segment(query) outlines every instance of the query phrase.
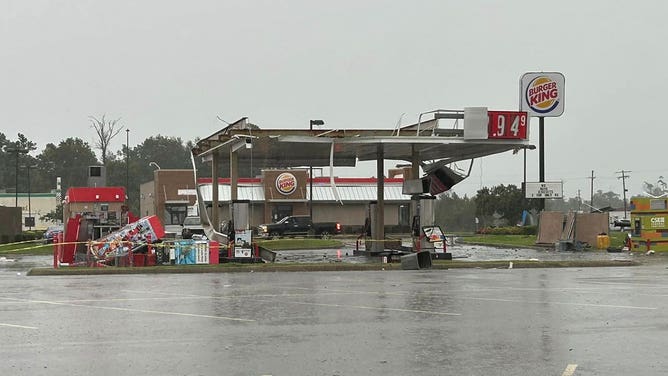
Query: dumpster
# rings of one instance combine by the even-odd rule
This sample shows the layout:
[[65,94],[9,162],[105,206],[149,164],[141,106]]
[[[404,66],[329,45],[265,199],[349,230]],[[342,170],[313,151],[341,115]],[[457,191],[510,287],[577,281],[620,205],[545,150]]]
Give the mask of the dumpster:
[[432,266],[431,255],[430,251],[420,251],[410,254],[401,256],[401,261],[402,269],[407,270],[416,270],[420,269],[429,268]]

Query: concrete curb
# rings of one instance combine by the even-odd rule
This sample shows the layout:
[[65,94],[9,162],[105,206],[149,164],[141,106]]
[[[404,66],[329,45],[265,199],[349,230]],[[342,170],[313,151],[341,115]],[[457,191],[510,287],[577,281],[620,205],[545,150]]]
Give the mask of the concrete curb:
[[[386,264],[378,263],[317,263],[315,264],[230,264],[208,265],[189,265],[177,266],[165,265],[150,267],[107,267],[101,268],[71,267],[55,269],[51,268],[33,268],[28,271],[27,276],[89,275],[134,274],[167,274],[200,273],[280,272],[346,271],[385,271],[402,270],[401,263],[390,263]],[[612,267],[641,265],[641,263],[633,260],[603,260],[585,261],[581,260],[565,261],[544,261],[512,260],[513,268],[517,269],[526,268],[558,268],[581,267]],[[448,261],[434,260],[430,269],[442,270],[464,268],[497,269],[508,269],[510,261]]]

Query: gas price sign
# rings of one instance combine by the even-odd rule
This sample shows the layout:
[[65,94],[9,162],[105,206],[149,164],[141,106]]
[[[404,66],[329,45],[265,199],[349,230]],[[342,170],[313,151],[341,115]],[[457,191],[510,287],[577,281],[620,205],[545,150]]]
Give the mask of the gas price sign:
[[488,116],[489,120],[488,127],[488,139],[527,139],[527,133],[528,119],[527,112],[507,111],[488,111]]

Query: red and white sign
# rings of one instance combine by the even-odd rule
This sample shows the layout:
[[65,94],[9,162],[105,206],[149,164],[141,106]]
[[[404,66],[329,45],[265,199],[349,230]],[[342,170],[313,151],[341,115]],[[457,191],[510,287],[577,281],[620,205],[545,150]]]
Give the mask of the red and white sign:
[[488,116],[489,120],[488,127],[488,139],[527,139],[528,116],[526,111],[488,111]]
[[297,185],[297,179],[293,174],[285,172],[286,173],[282,173],[276,178],[275,185],[278,192],[286,196],[291,194],[296,191]]

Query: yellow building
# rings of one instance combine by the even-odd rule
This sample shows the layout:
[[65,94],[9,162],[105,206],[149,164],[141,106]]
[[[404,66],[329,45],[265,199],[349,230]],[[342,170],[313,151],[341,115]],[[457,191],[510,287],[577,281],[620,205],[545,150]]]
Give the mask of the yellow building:
[[638,251],[645,251],[649,250],[662,251],[668,251],[668,198],[634,197],[630,200],[631,216],[631,223],[633,250]]

